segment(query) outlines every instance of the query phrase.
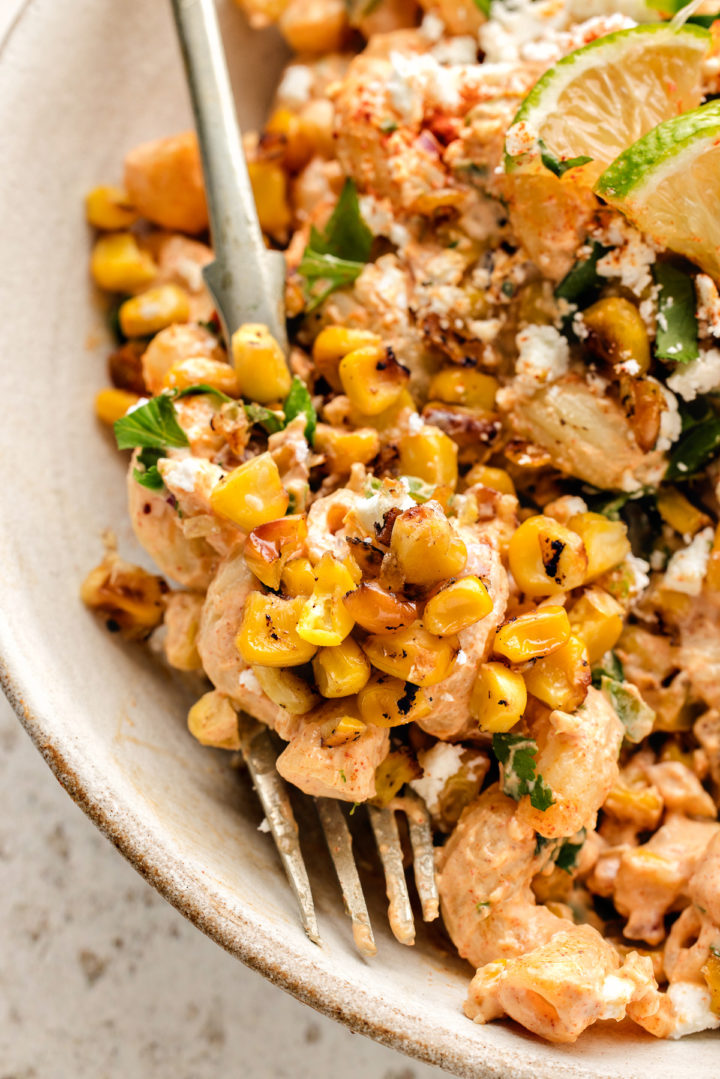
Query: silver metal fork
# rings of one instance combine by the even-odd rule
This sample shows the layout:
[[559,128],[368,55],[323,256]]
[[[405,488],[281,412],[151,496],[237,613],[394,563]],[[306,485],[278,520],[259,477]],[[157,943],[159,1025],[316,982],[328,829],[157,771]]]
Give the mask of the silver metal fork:
[[[245,321],[265,323],[282,346],[287,348],[284,302],[285,264],[283,254],[266,249],[257,216],[213,0],[171,0],[185,67],[201,155],[215,259],[202,273],[215,303],[228,349],[233,332]],[[425,922],[437,918],[439,905],[434,869],[433,841],[428,811],[420,798],[413,794],[397,801],[396,810],[369,807],[370,820],[385,875],[389,923],[396,938],[405,945],[414,943],[415,929],[395,812],[405,811],[412,850],[416,885]],[[242,752],[288,878],[299,905],[303,928],[312,941],[321,944],[309,880],[299,842],[299,833],[286,787],[275,767],[277,754],[266,728],[249,717],[239,715]],[[376,946],[352,848],[352,837],[340,802],[318,797],[315,803],[352,924],[355,944],[363,955],[375,955]]]

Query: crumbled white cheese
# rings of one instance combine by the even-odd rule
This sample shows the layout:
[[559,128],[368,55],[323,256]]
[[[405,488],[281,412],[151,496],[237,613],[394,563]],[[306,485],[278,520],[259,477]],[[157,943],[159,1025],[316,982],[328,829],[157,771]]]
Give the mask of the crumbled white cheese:
[[666,589],[697,597],[701,592],[714,536],[713,528],[708,527],[699,532],[688,546],[676,552],[671,558],[663,579],[663,585]]
[[473,338],[485,344],[490,344],[494,342],[499,334],[503,324],[501,319],[493,318],[494,319],[474,320],[469,320],[467,325],[470,333]]
[[623,286],[639,297],[653,282],[650,268],[656,260],[656,249],[634,230],[628,234],[625,245],[611,250],[597,262],[597,275],[610,279],[617,278]]
[[569,346],[567,340],[553,326],[539,325],[530,325],[516,335],[516,344],[519,351],[515,372],[523,390],[531,393],[543,386],[558,379],[567,372],[569,364]]
[[698,395],[708,393],[720,387],[720,349],[713,348],[701,353],[699,357],[678,368],[672,376],[667,379],[667,386],[675,393],[687,401],[693,401]]
[[144,405],[148,403],[149,399],[146,397],[141,397],[138,401],[129,406],[126,411],[125,415],[129,415]]
[[458,666],[462,666],[468,664],[468,657],[464,650],[460,649],[457,654],[455,662]]
[[634,601],[642,595],[649,586],[650,582],[649,573],[650,569],[650,565],[647,561],[632,554],[628,554],[623,563],[623,567],[626,572],[627,583],[628,587],[628,598]]
[[616,365],[614,370],[634,377],[640,374],[641,370],[640,365],[637,360],[631,358]]
[[174,490],[186,493],[192,493],[195,489],[198,475],[204,472],[209,462],[205,459],[190,456],[179,459],[170,459],[163,463],[163,469],[162,474],[166,484],[170,485]]
[[416,434],[424,430],[426,425],[419,413],[413,412],[408,416],[407,427],[408,432],[412,434]]
[[306,65],[298,64],[291,64],[285,69],[277,91],[277,96],[279,101],[289,106],[300,107],[309,101],[314,78],[312,69]]
[[455,36],[439,42],[432,48],[431,55],[441,64],[449,65],[474,64],[477,60],[478,47],[477,40],[470,36]]
[[659,571],[663,570],[667,562],[667,553],[660,549],[656,549],[651,552],[650,559],[650,566],[653,571]]
[[439,798],[448,780],[458,772],[462,766],[461,757],[464,750],[463,746],[439,742],[430,749],[418,752],[418,761],[423,769],[423,777],[411,781],[410,785],[424,800],[431,814],[437,814],[439,810]]
[[710,1008],[711,995],[709,989],[705,986],[693,983],[677,982],[670,985],[667,991],[667,995],[671,1002],[677,1019],[675,1028],[669,1036],[673,1039],[678,1039],[689,1034],[720,1027],[720,1016],[715,1015]]
[[442,38],[445,31],[445,23],[438,15],[428,11],[424,16],[418,31],[421,37],[432,43],[436,43]]
[[695,279],[695,283],[697,298],[697,317],[699,321],[699,327],[700,335],[704,337],[709,336],[720,337],[720,298],[717,287],[712,279],[708,275],[700,273]]
[[267,818],[264,818],[258,826],[257,830],[262,833],[270,833],[270,826]]
[[391,490],[384,486],[370,497],[363,500],[355,507],[354,514],[358,522],[365,532],[371,535],[375,533],[376,528],[382,529],[387,513],[392,509],[405,510],[413,507],[416,503],[401,486],[397,485],[395,490]]
[[659,434],[655,449],[660,452],[665,453],[669,451],[674,443],[679,439],[682,431],[682,423],[677,398],[665,387],[661,385],[661,390],[667,407],[661,412]]
[[392,70],[386,86],[392,105],[406,123],[419,122],[425,109],[429,107],[440,107],[451,112],[457,109],[461,103],[462,72],[459,66],[444,67],[431,53],[407,55],[392,50],[389,57]]
[[512,125],[506,133],[505,148],[508,154],[513,157],[532,152],[536,146],[537,140],[537,134],[526,121],[521,121]]

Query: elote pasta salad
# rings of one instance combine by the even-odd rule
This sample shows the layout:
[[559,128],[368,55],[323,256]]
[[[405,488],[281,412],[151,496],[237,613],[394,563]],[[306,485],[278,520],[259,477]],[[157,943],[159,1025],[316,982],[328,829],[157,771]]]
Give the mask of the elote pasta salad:
[[266,242],[285,252],[290,361],[264,325],[242,324],[227,350],[200,271],[213,258],[196,138],[183,132],[129,150],[121,187],[100,186],[87,195],[92,279],[107,295],[117,341],[95,409],[129,455],[128,502],[135,534],[158,568],[155,575],[124,561],[112,543],[82,587],[83,600],[129,640],[155,639],[173,668],[205,674],[209,684],[186,720],[191,734],[205,745],[237,750],[239,709],[270,727],[285,744],[277,770],[307,794],[388,807],[410,787],[426,801],[434,824],[442,916],[453,945],[475,970],[463,1009],[478,1024],[507,1016],[547,1040],[570,1043],[595,1021],[629,1019],[657,1038],[720,1028],[720,200],[720,27],[709,5],[671,0],[326,0],[239,0],[254,26],[275,22],[293,50],[264,129],[244,137],[251,179]]

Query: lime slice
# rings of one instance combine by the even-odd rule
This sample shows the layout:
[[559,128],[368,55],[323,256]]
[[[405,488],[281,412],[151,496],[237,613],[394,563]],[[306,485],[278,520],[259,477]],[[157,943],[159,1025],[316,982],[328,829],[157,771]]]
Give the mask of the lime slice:
[[666,121],[629,147],[600,177],[595,187],[596,194],[621,211],[640,229],[661,245],[686,256],[716,278],[720,280],[720,214],[717,209],[720,192],[720,101],[715,101],[693,111]]
[[560,175],[577,159],[586,159],[577,178],[590,187],[605,168],[627,147],[664,120],[698,106],[701,99],[701,64],[711,41],[708,31],[692,24],[673,29],[669,24],[642,25],[605,36],[566,56],[545,73],[526,98],[507,133],[505,145],[505,167],[508,172],[520,170],[539,171],[543,165]]

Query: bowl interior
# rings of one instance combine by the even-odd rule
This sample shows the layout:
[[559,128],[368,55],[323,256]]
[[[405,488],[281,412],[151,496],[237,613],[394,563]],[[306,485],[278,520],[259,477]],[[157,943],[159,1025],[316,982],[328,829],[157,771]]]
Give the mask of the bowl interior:
[[[412,950],[399,946],[387,930],[381,884],[376,881],[370,904],[380,954],[369,963],[358,957],[316,826],[309,822],[307,853],[324,945],[319,949],[304,937],[271,840],[256,830],[262,815],[243,775],[228,766],[228,757],[201,749],[186,733],[184,719],[193,686],[163,670],[142,648],[123,646],[88,615],[78,600],[78,583],[102,553],[101,531],[112,527],[127,558],[141,557],[125,518],[124,462],[93,418],[92,395],[104,382],[108,338],[101,307],[88,282],[88,235],[81,200],[88,187],[120,178],[122,155],[137,141],[189,127],[189,112],[168,4],[143,1],[31,0],[5,41],[0,58],[0,203],[4,208],[0,324],[3,400],[0,446],[4,475],[0,507],[0,644],[6,689],[36,743],[64,785],[130,860],[172,903],[225,947],[304,1000],[362,1032],[466,1076],[641,1077],[650,1067],[656,1079],[716,1074],[717,1041],[703,1035],[687,1043],[661,1043],[613,1024],[594,1029],[575,1048],[545,1046],[503,1024],[475,1027],[460,1012],[471,969],[450,955],[438,930],[423,932]],[[249,32],[237,8],[220,7],[242,125],[259,123],[285,55],[274,32]]]

